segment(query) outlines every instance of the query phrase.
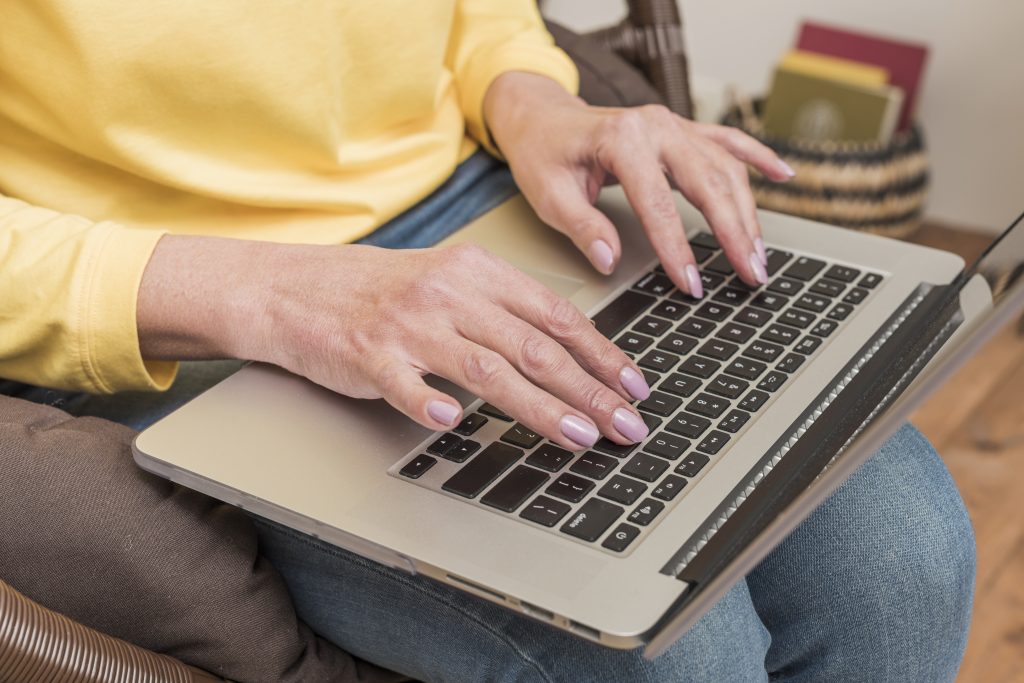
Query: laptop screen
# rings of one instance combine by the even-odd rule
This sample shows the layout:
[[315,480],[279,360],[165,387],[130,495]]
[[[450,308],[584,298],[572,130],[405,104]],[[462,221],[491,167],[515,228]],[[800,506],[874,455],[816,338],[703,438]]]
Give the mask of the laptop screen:
[[989,247],[975,263],[964,272],[967,279],[976,273],[981,274],[987,281],[992,292],[994,304],[998,305],[1010,292],[1013,287],[1019,284],[1024,271],[1024,212],[989,246]]

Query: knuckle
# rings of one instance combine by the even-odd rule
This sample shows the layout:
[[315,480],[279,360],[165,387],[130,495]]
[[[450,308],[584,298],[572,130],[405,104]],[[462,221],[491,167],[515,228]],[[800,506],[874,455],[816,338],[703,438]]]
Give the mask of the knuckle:
[[663,104],[649,104],[642,107],[643,113],[651,120],[661,125],[675,125],[677,116]]
[[384,364],[379,368],[375,374],[375,380],[378,388],[383,395],[392,396],[399,392],[401,385],[401,373],[396,365],[392,364]]
[[521,346],[521,359],[523,367],[527,374],[537,376],[546,376],[556,373],[560,369],[561,361],[553,343],[538,335],[532,334],[524,339]]
[[651,197],[648,203],[648,209],[657,220],[665,222],[674,221],[678,221],[679,215],[674,199],[670,192],[658,192]]
[[485,249],[476,244],[468,243],[461,243],[447,248],[448,255],[451,260],[457,264],[462,265],[480,265],[488,262],[494,257]]
[[714,171],[705,175],[705,187],[709,194],[717,196],[728,196],[732,194],[731,185],[726,175],[721,172]]
[[462,369],[467,381],[476,386],[485,386],[496,381],[502,370],[502,364],[497,355],[492,352],[480,349],[469,352],[462,359]]
[[621,399],[609,389],[600,385],[596,385],[584,390],[583,396],[587,414],[595,415],[611,415],[621,402]]
[[546,312],[546,324],[549,330],[559,338],[565,338],[576,332],[583,322],[583,314],[567,299],[554,294]]
[[644,127],[644,121],[643,114],[638,110],[634,108],[624,110],[609,118],[608,125],[611,133],[617,137],[622,137],[631,138],[640,135]]

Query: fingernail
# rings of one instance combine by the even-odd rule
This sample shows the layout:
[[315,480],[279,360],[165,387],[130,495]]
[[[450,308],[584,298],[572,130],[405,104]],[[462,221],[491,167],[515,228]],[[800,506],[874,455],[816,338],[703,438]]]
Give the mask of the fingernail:
[[589,252],[591,260],[603,274],[611,274],[613,267],[613,262],[614,256],[611,247],[604,240],[596,240],[590,245]]
[[624,389],[636,400],[646,400],[650,395],[650,388],[642,374],[628,366],[624,366],[620,372],[619,376],[620,382]]
[[596,426],[574,415],[565,415],[560,422],[560,427],[561,433],[569,439],[583,448],[588,448],[594,445],[601,436]]
[[649,433],[649,429],[645,423],[639,416],[625,408],[617,408],[613,414],[613,424],[616,429],[621,435],[635,443],[637,443],[644,439]]
[[703,289],[700,275],[695,265],[691,264],[688,264],[685,269],[686,276],[690,292],[689,291],[690,296],[697,299],[702,298],[703,294]]
[[759,256],[755,253],[751,253],[749,257],[749,262],[754,273],[756,280],[762,285],[767,283],[768,279],[767,273],[764,266],[761,262]]
[[778,167],[790,178],[795,177],[796,173],[791,166],[784,161],[780,159],[778,162]]
[[765,247],[764,243],[762,238],[759,237],[755,239],[754,245],[758,255],[763,265],[767,266],[767,259]]
[[437,400],[433,400],[428,403],[427,410],[429,416],[433,419],[447,426],[453,426],[461,415],[461,410],[446,402]]

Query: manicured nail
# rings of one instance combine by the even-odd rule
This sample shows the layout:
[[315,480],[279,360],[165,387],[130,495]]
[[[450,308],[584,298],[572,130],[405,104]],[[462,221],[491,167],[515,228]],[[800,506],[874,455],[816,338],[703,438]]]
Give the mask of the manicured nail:
[[454,426],[462,411],[449,403],[437,400],[433,400],[428,403],[427,410],[429,416],[433,419],[449,427]]
[[780,159],[778,162],[778,167],[790,178],[795,177],[796,173],[791,166],[784,161]]
[[767,259],[765,247],[764,243],[762,238],[759,237],[755,239],[754,245],[758,255],[763,265],[767,266]]
[[642,374],[628,366],[624,366],[620,372],[619,376],[620,382],[624,389],[636,400],[646,400],[650,395],[650,388]]
[[617,408],[613,414],[613,424],[616,429],[621,435],[635,443],[637,443],[644,439],[648,434],[649,430],[645,422],[637,415],[625,408]]
[[749,257],[749,262],[754,273],[756,280],[762,285],[767,283],[768,279],[766,270],[759,257],[756,253],[751,253]]
[[703,289],[700,275],[695,265],[689,264],[685,267],[685,272],[689,288],[689,293],[691,297],[698,299],[702,298],[703,294]]
[[588,448],[594,445],[601,436],[596,426],[574,415],[565,415],[560,422],[560,429],[562,434],[582,448]]
[[613,262],[614,256],[611,247],[604,240],[596,240],[590,245],[589,252],[591,260],[603,274],[611,274],[613,267]]

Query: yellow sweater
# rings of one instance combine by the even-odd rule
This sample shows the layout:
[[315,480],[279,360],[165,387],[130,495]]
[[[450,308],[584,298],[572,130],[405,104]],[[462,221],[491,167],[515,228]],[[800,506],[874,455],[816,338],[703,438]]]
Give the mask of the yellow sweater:
[[488,85],[503,72],[519,70],[545,74],[574,92],[577,75],[569,58],[553,46],[532,0],[144,0],[3,0],[0,4],[0,377],[92,392],[165,388],[174,376],[174,363],[144,362],[139,351],[135,317],[138,286],[153,247],[164,232],[215,235],[285,242],[340,243],[357,239],[432,192],[486,136],[481,106]]

